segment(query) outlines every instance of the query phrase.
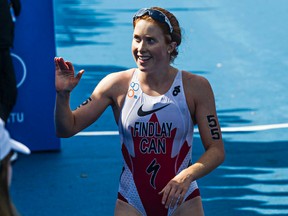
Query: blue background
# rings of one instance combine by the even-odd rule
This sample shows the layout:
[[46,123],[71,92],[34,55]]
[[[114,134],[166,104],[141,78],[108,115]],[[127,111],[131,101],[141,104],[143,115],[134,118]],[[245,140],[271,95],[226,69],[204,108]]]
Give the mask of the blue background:
[[[18,96],[16,105],[9,119],[8,127],[13,138],[27,145],[32,151],[55,150],[60,149],[60,140],[55,135],[53,117],[53,113],[55,101],[54,72],[54,68],[53,59],[56,54],[53,9],[53,1],[40,1],[26,0],[22,2],[22,8],[21,13],[16,22],[14,50],[12,48],[12,52],[21,58],[25,64],[27,69],[26,78],[23,83],[18,89]],[[13,58],[15,65],[15,71],[18,83],[23,79],[23,68],[19,62]]]
[[[57,55],[73,62],[77,70],[86,69],[82,79],[71,95],[71,107],[75,108],[89,97],[94,88],[102,77],[112,72],[135,66],[131,53],[132,27],[132,16],[139,8],[157,5],[167,8],[176,15],[183,29],[183,39],[179,55],[175,62],[175,66],[206,77],[210,82],[214,90],[219,118],[223,129],[235,127],[246,128],[253,126],[288,123],[288,78],[287,74],[288,64],[288,27],[287,22],[288,0],[163,0],[138,1],[126,0],[54,0],[54,11]],[[61,140],[61,151],[35,153],[29,156],[19,155],[19,159],[14,165],[14,174],[11,191],[13,200],[23,216],[34,216],[113,215],[118,186],[118,181],[122,166],[121,147],[118,135],[100,136],[81,136]],[[288,128],[284,127],[279,129],[224,132],[223,136],[227,155],[225,162],[213,172],[198,181],[205,211],[207,216],[243,216],[288,215]],[[86,132],[117,131],[116,125],[109,108],[98,121],[85,130]],[[197,160],[204,151],[198,133],[193,144],[193,161]]]

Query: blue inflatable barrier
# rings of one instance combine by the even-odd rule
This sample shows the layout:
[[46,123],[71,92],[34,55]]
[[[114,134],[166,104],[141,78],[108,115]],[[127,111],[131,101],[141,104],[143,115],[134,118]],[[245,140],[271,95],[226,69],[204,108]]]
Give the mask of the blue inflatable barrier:
[[46,0],[42,1],[26,0],[22,2],[22,8],[21,13],[16,22],[14,47],[11,52],[15,69],[18,91],[17,102],[9,118],[7,125],[9,132],[10,130],[11,137],[27,145],[33,151],[56,150],[60,150],[60,139],[56,137],[55,133],[53,116],[55,100],[54,64],[53,60],[56,54],[54,28],[53,5],[53,1]]

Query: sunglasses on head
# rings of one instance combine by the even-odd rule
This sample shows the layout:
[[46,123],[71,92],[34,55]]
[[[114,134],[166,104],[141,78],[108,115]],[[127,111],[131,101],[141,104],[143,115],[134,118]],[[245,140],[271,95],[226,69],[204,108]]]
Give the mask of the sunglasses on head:
[[151,9],[147,8],[143,8],[136,12],[136,13],[133,17],[133,21],[138,18],[143,16],[146,15],[150,16],[151,18],[157,21],[162,23],[166,23],[168,26],[171,34],[173,32],[173,28],[169,20],[165,14],[158,10]]

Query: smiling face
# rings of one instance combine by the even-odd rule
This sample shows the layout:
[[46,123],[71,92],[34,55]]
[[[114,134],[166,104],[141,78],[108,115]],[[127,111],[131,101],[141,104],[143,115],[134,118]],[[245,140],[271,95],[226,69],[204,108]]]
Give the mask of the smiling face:
[[135,61],[138,67],[141,71],[145,72],[153,70],[160,70],[166,68],[170,65],[170,56],[169,52],[173,49],[171,44],[167,44],[167,40],[160,27],[156,23],[141,19],[136,23],[134,30],[132,44],[132,53]]

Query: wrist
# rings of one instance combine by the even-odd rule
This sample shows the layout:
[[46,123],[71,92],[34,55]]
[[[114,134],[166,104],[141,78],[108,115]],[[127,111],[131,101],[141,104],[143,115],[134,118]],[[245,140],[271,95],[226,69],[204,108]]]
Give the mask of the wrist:
[[188,181],[192,183],[192,182],[196,180],[192,174],[189,174],[185,177],[189,180]]
[[195,172],[193,168],[191,166],[187,168],[186,169],[186,179],[190,181],[191,182],[195,181],[196,179],[195,173],[193,172]]
[[70,96],[70,92],[72,92],[68,90],[60,91],[56,90],[56,94],[60,96]]

